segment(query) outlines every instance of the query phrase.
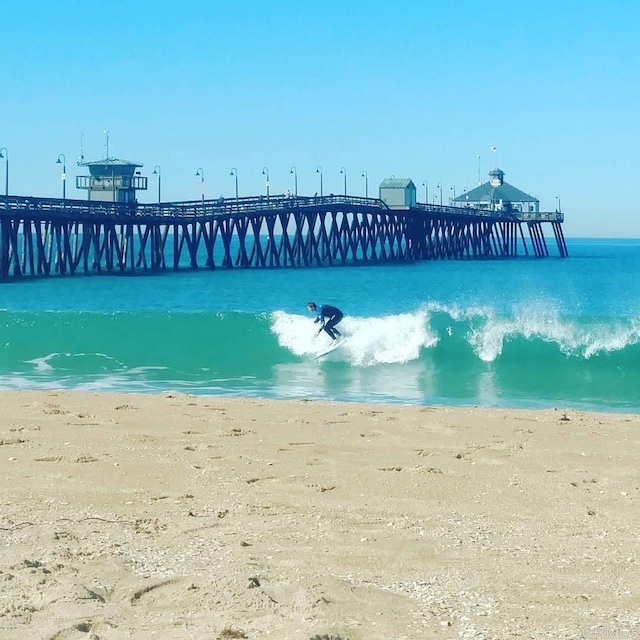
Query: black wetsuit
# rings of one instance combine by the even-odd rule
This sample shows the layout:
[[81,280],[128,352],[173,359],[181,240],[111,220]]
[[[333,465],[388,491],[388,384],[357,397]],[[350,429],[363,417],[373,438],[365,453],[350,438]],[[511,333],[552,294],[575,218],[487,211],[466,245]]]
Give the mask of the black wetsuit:
[[321,305],[318,309],[318,315],[314,322],[322,322],[322,329],[334,340],[342,334],[334,327],[343,319],[343,314],[341,310],[336,307],[329,305]]

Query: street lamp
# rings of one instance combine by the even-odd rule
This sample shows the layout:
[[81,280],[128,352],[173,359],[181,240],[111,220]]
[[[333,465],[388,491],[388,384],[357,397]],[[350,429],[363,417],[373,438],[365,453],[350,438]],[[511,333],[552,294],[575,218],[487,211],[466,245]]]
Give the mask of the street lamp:
[[56,164],[63,164],[61,177],[62,181],[62,196],[64,201],[66,198],[66,158],[64,153],[58,155]]
[[342,167],[340,171],[340,174],[343,174],[344,178],[344,194],[346,197],[347,193],[347,172],[345,167]]
[[558,203],[558,210],[557,208],[558,213],[561,213],[561,203],[559,195],[557,195],[555,196]]
[[294,194],[297,198],[298,192],[298,180],[296,167],[294,166],[295,167],[291,167],[290,174],[294,174]]
[[320,180],[320,197],[323,197],[323,177],[322,168],[321,166],[317,166],[316,171],[317,174],[319,174]]
[[160,207],[161,201],[161,169],[159,165],[156,165],[153,171],[153,175],[157,175],[158,177],[158,204]]
[[239,208],[239,204],[238,179],[237,168],[233,167],[230,172],[230,175],[235,177],[235,192],[236,204],[236,208]]
[[425,179],[422,184],[425,188],[425,202],[428,206],[429,203],[428,192],[428,183]]
[[204,209],[205,195],[205,187],[204,183],[205,183],[204,171],[202,168],[198,168],[195,175],[201,177],[201,195],[203,207]]
[[[450,189],[453,193],[453,199],[452,203],[455,203],[456,195],[456,190],[455,185],[454,185],[450,187]],[[455,207],[455,204],[454,205]]]
[[363,176],[365,180],[365,198],[368,198],[368,174],[366,170],[363,170],[362,174],[362,178]]
[[268,167],[265,166],[262,171],[262,175],[265,175],[266,179],[266,195],[268,201],[269,199],[269,186],[270,188],[269,179],[269,171]]
[[442,186],[443,185],[439,184],[437,186],[439,190],[440,199],[439,197],[440,202],[440,206],[442,206],[442,201],[443,203],[442,196]]
[[481,170],[480,165],[481,155],[479,154],[477,155],[478,165],[478,185],[480,185],[482,184],[481,179]]
[[0,150],[0,158],[4,158],[6,163],[5,170],[5,197],[9,198],[8,197],[8,184],[9,168],[8,155],[8,151],[6,147],[2,147]]

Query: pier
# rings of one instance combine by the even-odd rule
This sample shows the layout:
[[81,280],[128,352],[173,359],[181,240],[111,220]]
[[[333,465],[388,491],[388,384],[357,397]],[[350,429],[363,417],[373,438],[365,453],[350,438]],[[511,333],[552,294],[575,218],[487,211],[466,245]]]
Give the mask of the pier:
[[488,210],[469,206],[442,206],[413,202],[408,206],[393,207],[382,199],[345,196],[269,196],[145,204],[131,202],[0,196],[0,279],[91,274],[131,274],[186,269],[317,267],[411,262],[430,260],[478,260],[526,257],[568,256],[562,225],[565,216],[560,212]]

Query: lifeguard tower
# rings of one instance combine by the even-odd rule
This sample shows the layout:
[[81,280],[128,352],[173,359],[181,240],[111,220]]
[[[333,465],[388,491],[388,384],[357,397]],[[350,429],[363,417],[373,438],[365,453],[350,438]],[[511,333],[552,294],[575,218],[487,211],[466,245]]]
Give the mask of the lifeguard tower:
[[98,161],[80,163],[80,166],[85,166],[89,168],[90,176],[76,176],[76,188],[88,190],[88,200],[119,203],[137,203],[136,190],[147,190],[147,177],[140,176],[137,170],[143,166],[141,163],[133,162],[108,157]]

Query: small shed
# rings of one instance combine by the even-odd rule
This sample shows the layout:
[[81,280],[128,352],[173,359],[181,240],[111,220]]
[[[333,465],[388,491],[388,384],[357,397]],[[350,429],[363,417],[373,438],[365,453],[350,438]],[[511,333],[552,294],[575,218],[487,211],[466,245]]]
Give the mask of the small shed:
[[382,181],[379,188],[379,197],[389,208],[396,209],[406,209],[416,206],[416,189],[415,185],[411,179],[397,178],[392,177]]

